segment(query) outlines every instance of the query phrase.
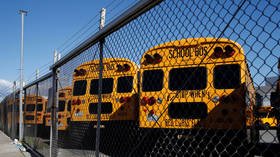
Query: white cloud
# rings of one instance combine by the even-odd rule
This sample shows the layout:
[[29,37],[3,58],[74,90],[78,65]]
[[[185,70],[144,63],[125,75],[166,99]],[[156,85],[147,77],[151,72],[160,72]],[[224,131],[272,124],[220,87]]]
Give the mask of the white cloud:
[[13,88],[13,83],[9,81],[1,79],[0,80],[0,101],[7,95],[12,92]]

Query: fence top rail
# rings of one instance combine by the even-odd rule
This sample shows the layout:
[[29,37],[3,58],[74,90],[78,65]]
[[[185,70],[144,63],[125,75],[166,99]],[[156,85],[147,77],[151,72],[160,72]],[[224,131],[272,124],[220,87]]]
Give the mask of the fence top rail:
[[50,66],[50,70],[54,69],[64,64],[68,61],[72,59],[80,54],[85,50],[96,43],[101,39],[122,27],[131,21],[147,11],[154,6],[163,1],[164,0],[141,0],[118,17],[107,25],[102,29],[93,35],[71,51],[54,64]]
[[51,72],[48,73],[35,80],[30,83],[29,83],[22,88],[25,89],[34,85],[47,79],[51,77],[52,77],[53,73]]

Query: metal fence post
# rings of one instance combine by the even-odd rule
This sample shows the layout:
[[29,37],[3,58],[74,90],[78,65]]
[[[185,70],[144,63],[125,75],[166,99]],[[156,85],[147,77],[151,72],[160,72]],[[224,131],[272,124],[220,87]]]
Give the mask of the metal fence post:
[[[102,95],[101,97],[102,91],[102,82],[103,64],[103,47],[105,40],[103,37],[100,41],[100,53],[99,60],[100,58],[99,67],[99,75],[98,98],[98,110],[97,121],[96,138],[96,146],[95,144],[96,157],[100,156],[99,155],[99,151],[100,137],[100,127],[101,111]],[[100,30],[104,27],[105,21],[106,8],[102,8],[101,11],[100,26]]]
[[15,137],[15,123],[16,125],[15,121],[16,117],[15,119],[15,107],[17,102],[16,101],[16,83],[14,80],[13,89],[13,99],[12,114],[12,125],[11,136],[13,140]]
[[50,157],[56,157],[57,155],[57,104],[58,106],[57,99],[58,101],[57,94],[58,93],[57,90],[58,70],[59,69],[55,68],[53,70],[53,74],[52,91],[52,98],[51,115],[51,128],[50,145]]

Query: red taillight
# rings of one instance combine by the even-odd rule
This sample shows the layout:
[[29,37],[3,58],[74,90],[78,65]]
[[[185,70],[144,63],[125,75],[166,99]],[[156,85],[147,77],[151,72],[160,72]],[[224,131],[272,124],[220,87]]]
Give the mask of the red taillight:
[[148,102],[148,98],[147,97],[143,97],[141,100],[141,105],[146,105]]
[[161,56],[157,53],[155,53],[154,56],[154,63],[160,63],[162,60],[162,56]]
[[151,55],[147,54],[144,56],[144,57],[147,64],[152,64],[153,62],[153,57]]
[[59,95],[59,97],[65,97],[65,93],[60,92]]
[[124,64],[123,67],[124,67],[124,71],[126,71],[126,72],[130,70],[130,66],[128,64]]
[[225,48],[225,53],[227,57],[232,57],[235,53],[234,49],[230,46],[228,44]]
[[125,103],[130,101],[131,97],[121,97],[119,101],[121,102],[119,103]]
[[122,66],[119,64],[117,64],[117,72],[121,72],[122,70]]
[[74,100],[76,99],[72,100],[72,105],[76,105],[76,100]]
[[222,57],[223,53],[223,49],[220,47],[215,47],[214,51],[214,55],[217,59],[218,58]]
[[77,105],[80,105],[81,104],[81,100],[78,98],[76,102]]
[[152,56],[148,54],[147,53],[144,57],[145,59],[145,63],[148,64],[157,64],[161,62],[162,60],[162,56],[157,53],[156,53]]
[[130,66],[127,64],[122,65],[118,64],[117,65],[117,70],[115,71],[120,72],[126,72],[130,70]]
[[155,97],[151,97],[149,98],[147,97],[143,97],[141,100],[141,105],[147,105],[145,104],[151,105],[155,104],[157,100],[156,101]]
[[156,103],[156,99],[154,97],[150,97],[148,101],[148,104],[151,105],[155,104]]
[[86,75],[86,70],[84,69],[78,69],[80,70],[76,69],[73,71],[75,72],[75,76],[82,76]]
[[150,110],[149,113],[149,115],[153,115],[154,114],[154,110]]
[[72,105],[80,105],[81,104],[81,100],[78,98],[77,100],[73,99],[72,101]]
[[58,115],[58,118],[63,118],[65,116],[62,115]]

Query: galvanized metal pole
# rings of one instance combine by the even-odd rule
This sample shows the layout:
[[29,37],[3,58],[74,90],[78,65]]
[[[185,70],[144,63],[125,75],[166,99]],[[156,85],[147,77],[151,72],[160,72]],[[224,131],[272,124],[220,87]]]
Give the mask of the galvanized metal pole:
[[[52,97],[51,103],[52,101],[51,112],[51,118],[50,143],[50,157],[56,157],[57,155],[57,143],[58,135],[57,124],[58,114],[57,116],[58,100],[58,86],[59,72],[59,68],[54,68],[53,71],[53,75],[52,90],[52,94],[51,99]],[[55,49],[54,56],[54,63],[56,62],[58,58],[57,55],[58,55],[56,50]]]
[[22,106],[23,90],[23,54],[24,46],[23,48],[24,31],[24,17],[27,13],[27,11],[21,10],[19,12],[21,15],[21,22],[22,20],[21,27],[21,45],[20,62],[20,89],[19,108],[20,112],[19,119],[19,141],[22,141],[23,139],[23,115]]
[[16,81],[14,81],[13,84],[13,99],[12,114],[12,139],[15,139],[15,124],[16,126],[15,119],[16,121],[15,114],[15,107],[17,102],[16,101]]
[[[96,138],[96,146],[95,144],[96,157],[99,157],[99,153],[100,135],[101,112],[102,94],[102,82],[103,64],[103,47],[105,40],[103,37],[100,41],[100,55],[99,60],[100,58],[99,67],[99,78],[98,95],[98,110],[97,121]],[[101,10],[100,27],[99,25],[100,31],[104,26],[105,22],[105,18],[106,10],[107,9],[103,8]]]

